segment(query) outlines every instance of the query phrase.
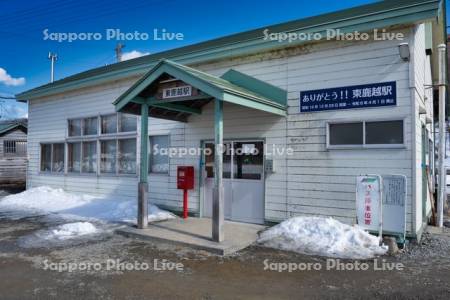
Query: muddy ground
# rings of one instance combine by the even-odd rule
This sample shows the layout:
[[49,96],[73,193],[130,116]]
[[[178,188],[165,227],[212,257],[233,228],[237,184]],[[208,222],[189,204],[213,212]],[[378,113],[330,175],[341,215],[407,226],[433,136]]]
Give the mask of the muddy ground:
[[[357,271],[327,270],[327,263],[333,262],[324,258],[314,257],[253,246],[233,256],[224,258],[169,245],[142,242],[107,233],[87,239],[81,239],[59,244],[36,243],[35,233],[61,221],[42,216],[15,219],[0,214],[0,299],[7,299],[292,299],[371,299],[450,299],[450,234],[437,236],[426,235],[421,245],[410,245],[407,251],[394,257],[385,256],[376,260],[377,266],[402,266],[404,270],[375,270],[374,260],[358,262],[368,264],[368,269]],[[150,270],[124,270],[124,265],[117,265],[117,261],[121,263],[139,263],[142,268],[146,263]],[[274,266],[287,266],[287,262],[309,270],[278,271]],[[75,262],[79,268],[91,266],[91,270],[57,270],[58,266],[67,266]],[[178,270],[161,270],[164,266],[174,268],[174,264],[178,264]],[[353,261],[340,260],[350,266],[355,266]],[[112,265],[110,260],[115,260],[116,264]]]

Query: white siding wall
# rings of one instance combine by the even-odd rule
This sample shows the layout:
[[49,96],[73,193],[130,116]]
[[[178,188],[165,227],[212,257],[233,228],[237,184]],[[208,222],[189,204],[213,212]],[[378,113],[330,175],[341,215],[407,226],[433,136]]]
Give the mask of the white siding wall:
[[[408,184],[407,198],[408,208],[408,230],[411,231],[412,219],[411,208],[412,148],[411,95],[409,89],[409,65],[401,60],[398,54],[398,41],[380,41],[373,43],[324,43],[293,51],[291,56],[272,59],[248,63],[243,60],[220,63],[209,66],[199,66],[204,70],[218,76],[231,67],[237,70],[288,90],[287,145],[295,150],[295,155],[286,158],[286,167],[282,166],[274,177],[269,177],[266,181],[266,218],[275,221],[291,216],[300,215],[316,215],[331,216],[348,223],[353,223],[355,219],[355,177],[361,174],[403,174],[407,176]],[[397,81],[397,107],[363,109],[308,113],[299,114],[299,91],[379,82]],[[405,149],[341,150],[326,150],[326,121],[380,119],[405,119]],[[409,30],[404,30],[407,43],[409,38]],[[274,187],[278,189],[269,191]]]
[[[215,75],[220,75],[232,68],[287,90],[289,116],[285,118],[254,110],[226,104],[224,108],[224,138],[264,138],[267,144],[286,145],[294,149],[294,155],[289,157],[276,157],[274,161],[275,173],[266,177],[265,190],[266,220],[279,221],[294,215],[313,215],[332,216],[349,224],[355,221],[355,176],[362,174],[405,174],[408,180],[408,231],[412,229],[412,139],[412,95],[410,91],[409,63],[402,62],[398,54],[398,41],[379,41],[375,42],[328,42],[276,52],[194,66]],[[136,198],[137,178],[107,178],[39,175],[39,141],[64,141],[67,118],[103,113],[114,112],[112,101],[131,84],[130,80],[56,96],[46,99],[32,101],[29,110],[29,144],[30,166],[28,174],[29,186],[46,184],[63,187],[69,191],[102,194],[113,193]],[[378,82],[397,81],[397,107],[311,113],[299,113],[299,95],[302,90],[317,89]],[[401,149],[343,150],[326,150],[326,122],[332,120],[360,120],[380,118],[405,119],[406,147]],[[187,124],[151,119],[149,127],[150,134],[170,134],[171,147],[199,147],[202,140],[213,139],[213,107],[211,103],[204,107],[202,115],[192,116]],[[176,190],[176,165],[194,165],[199,175],[199,156],[170,159],[170,175],[150,175],[150,201],[164,206],[181,208],[182,203],[181,191]],[[200,209],[200,192],[198,186],[190,193],[189,204],[193,212]],[[410,30],[404,30],[408,43]]]
[[[411,46],[412,53],[410,78],[412,95],[414,97],[415,105],[413,110],[415,117],[414,129],[415,145],[415,167],[414,174],[415,182],[414,184],[416,191],[414,200],[415,204],[412,211],[414,218],[414,224],[416,232],[422,228],[422,223],[427,222],[423,217],[423,193],[426,192],[427,198],[427,213],[431,209],[428,185],[423,186],[422,181],[423,172],[422,165],[422,126],[426,126],[430,135],[426,138],[432,138],[432,124],[426,124],[426,116],[433,121],[433,89],[424,87],[432,85],[431,72],[431,64],[430,57],[426,55],[425,46],[425,27],[423,23],[414,28]],[[426,113],[419,113],[420,107],[426,110]]]

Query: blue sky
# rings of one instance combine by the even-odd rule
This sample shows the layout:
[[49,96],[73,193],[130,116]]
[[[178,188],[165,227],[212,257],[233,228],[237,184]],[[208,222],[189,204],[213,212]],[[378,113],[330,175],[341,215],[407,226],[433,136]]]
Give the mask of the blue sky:
[[[50,62],[47,57],[49,51],[56,52],[59,56],[55,69],[55,79],[59,79],[82,71],[116,62],[114,50],[117,41],[105,39],[105,30],[110,28],[118,29],[122,32],[132,32],[149,33],[152,38],[154,29],[183,34],[185,39],[179,41],[155,41],[151,38],[145,41],[123,41],[126,46],[123,50],[126,54],[135,51],[142,53],[152,53],[255,28],[369,3],[376,2],[372,0],[351,0],[333,1],[317,0],[313,1],[293,0],[262,1],[254,0],[194,1],[176,0],[137,0],[133,1],[103,0],[92,1],[80,0],[52,0],[16,1],[0,0],[0,35],[1,41],[0,54],[0,95],[8,96],[49,82],[50,72]],[[59,42],[50,40],[44,40],[44,29],[49,33],[82,32],[102,33],[102,39],[90,41]],[[26,105],[9,100],[4,100],[0,104],[0,119],[22,116],[26,114]]]

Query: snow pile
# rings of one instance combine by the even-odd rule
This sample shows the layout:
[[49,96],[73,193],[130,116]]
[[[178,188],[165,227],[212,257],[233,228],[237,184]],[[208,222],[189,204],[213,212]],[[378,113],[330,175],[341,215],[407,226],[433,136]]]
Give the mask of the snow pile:
[[0,200],[0,208],[6,208],[32,211],[55,212],[83,205],[89,203],[94,197],[86,195],[77,195],[68,193],[61,189],[55,189],[45,186],[33,188],[20,193],[7,196]]
[[387,250],[385,247],[379,246],[379,242],[378,238],[369,234],[357,226],[349,226],[331,218],[311,217],[294,217],[283,222],[261,233],[258,242],[268,247],[297,252],[305,254],[339,258],[358,259],[366,259],[385,254]]
[[[133,200],[110,196],[105,198],[100,198],[89,195],[79,195],[66,192],[62,189],[55,189],[44,186],[30,189],[21,193],[7,196],[0,200],[0,211],[6,211],[21,212],[25,215],[56,213],[72,219],[81,218],[88,218],[106,221],[119,222],[132,222],[136,223],[137,209],[137,201]],[[174,214],[160,209],[154,205],[150,205],[148,218],[150,222],[165,220],[175,218]]]
[[76,222],[74,223],[69,223],[50,227],[49,229],[44,229],[36,231],[30,234],[19,237],[17,241],[20,247],[29,248],[41,248],[64,247],[70,245],[79,245],[91,241],[97,241],[109,235],[111,231],[105,224],[99,223],[95,225],[89,222]]
[[63,240],[70,239],[86,235],[90,235],[98,233],[98,229],[91,223],[87,222],[78,222],[72,223],[65,224],[58,226],[54,229],[50,230],[44,239],[52,239]]

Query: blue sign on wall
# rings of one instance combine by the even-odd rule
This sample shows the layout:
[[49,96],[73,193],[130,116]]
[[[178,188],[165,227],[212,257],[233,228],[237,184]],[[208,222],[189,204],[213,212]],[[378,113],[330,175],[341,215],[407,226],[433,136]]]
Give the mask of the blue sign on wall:
[[300,92],[300,112],[310,112],[345,109],[364,108],[390,106],[394,106],[397,104],[396,85],[396,81],[392,82],[388,82],[342,87],[305,91]]

